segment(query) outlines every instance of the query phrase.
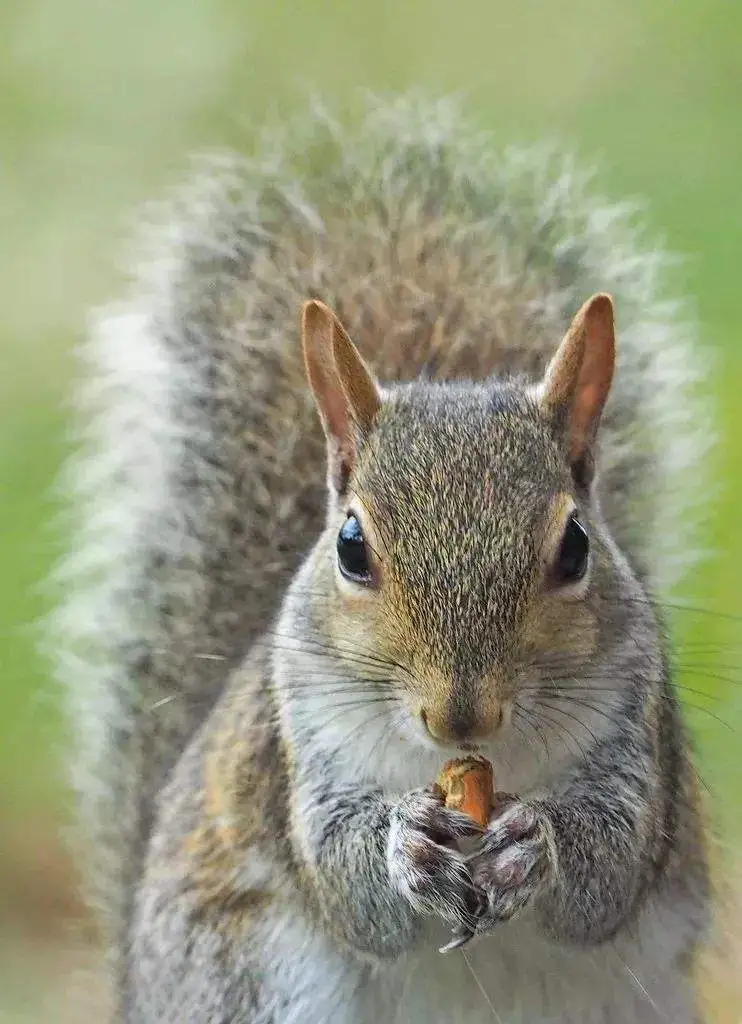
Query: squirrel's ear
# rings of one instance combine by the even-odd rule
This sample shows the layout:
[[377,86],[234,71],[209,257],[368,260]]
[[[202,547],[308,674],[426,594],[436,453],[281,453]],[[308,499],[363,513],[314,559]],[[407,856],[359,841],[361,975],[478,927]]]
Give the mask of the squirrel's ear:
[[566,441],[569,459],[576,477],[580,483],[589,484],[593,470],[592,447],[612,381],[615,361],[614,309],[612,298],[606,294],[596,294],[585,303],[576,315],[559,348],[547,369],[539,390],[541,406],[555,422]]
[[302,311],[302,345],[307,376],[313,392],[328,442],[329,477],[334,487],[340,494],[344,491],[356,457],[358,438],[372,428],[379,411],[381,400],[378,386],[334,312],[316,299],[306,302]]

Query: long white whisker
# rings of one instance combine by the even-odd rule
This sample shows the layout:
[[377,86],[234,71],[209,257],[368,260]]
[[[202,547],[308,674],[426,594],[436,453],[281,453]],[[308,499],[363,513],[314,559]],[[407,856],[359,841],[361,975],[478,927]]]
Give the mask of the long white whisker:
[[477,975],[467,955],[465,950],[461,949],[461,953],[465,963],[475,982],[487,1004],[492,1014],[495,1021],[499,1024],[503,1024],[502,1019],[495,1009],[489,996]]
[[646,999],[648,1003],[655,1012],[660,1020],[670,1020],[667,1016],[657,1005],[649,993],[644,985],[634,971],[617,951],[615,951],[618,958],[629,976],[635,984],[638,990]]

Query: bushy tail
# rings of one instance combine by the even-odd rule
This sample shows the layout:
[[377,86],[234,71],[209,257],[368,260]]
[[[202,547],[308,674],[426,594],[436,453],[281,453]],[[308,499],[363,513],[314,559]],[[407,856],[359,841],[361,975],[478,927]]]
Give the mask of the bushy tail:
[[675,306],[661,296],[664,260],[638,243],[631,212],[590,198],[587,180],[566,161],[541,152],[502,151],[466,127],[454,105],[411,98],[375,104],[352,134],[316,114],[268,144],[260,161],[209,160],[154,215],[139,253],[128,301],[99,315],[83,355],[90,367],[80,406],[84,436],[70,475],[80,515],[57,625],[59,659],[75,731],[74,766],[88,847],[94,852],[94,897],[104,910],[114,941],[125,921],[159,786],[254,637],[271,619],[290,576],[320,529],[323,501],[323,445],[300,365],[297,326],[300,303],[312,294],[333,303],[381,377],[491,373],[499,367],[539,373],[574,311],[593,290],[616,295],[620,344],[618,377],[607,413],[602,463],[603,499],[616,536],[653,585],[665,586],[677,576],[690,549],[688,512],[703,489],[698,476],[708,437],[707,416],[697,389],[704,367]]

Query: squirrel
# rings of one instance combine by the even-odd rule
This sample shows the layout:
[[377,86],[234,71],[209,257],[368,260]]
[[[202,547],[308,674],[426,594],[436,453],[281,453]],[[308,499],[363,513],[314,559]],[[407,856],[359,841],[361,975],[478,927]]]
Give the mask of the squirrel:
[[[696,386],[706,367],[677,307],[662,296],[664,261],[642,243],[631,209],[604,204],[572,163],[540,150],[501,150],[465,122],[455,104],[405,97],[373,101],[355,131],[317,112],[254,159],[208,160],[150,221],[127,301],[100,314],[87,351],[93,366],[83,404],[84,437],[72,475],[82,513],[59,616],[61,672],[70,691],[90,896],[105,925],[118,1018],[131,1023],[331,1024],[374,1022],[699,1022],[692,968],[713,916],[705,831],[691,749],[670,673],[666,632],[655,594],[679,576],[691,555],[688,511],[700,489],[707,415]],[[499,788],[513,795],[483,830],[438,800],[430,785],[444,760],[464,750],[491,759]]]

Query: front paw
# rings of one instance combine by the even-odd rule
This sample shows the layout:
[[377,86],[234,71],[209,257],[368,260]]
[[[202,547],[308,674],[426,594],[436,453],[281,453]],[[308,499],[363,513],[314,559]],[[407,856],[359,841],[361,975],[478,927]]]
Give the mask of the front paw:
[[387,850],[387,859],[390,881],[418,913],[436,915],[452,923],[472,927],[485,902],[473,885],[470,871],[463,856],[454,847],[455,840],[482,832],[468,817],[444,807],[439,799],[428,791],[420,790],[411,793],[402,798],[392,811]]
[[551,882],[554,872],[554,846],[552,825],[545,813],[536,805],[518,801],[514,803],[489,825],[476,851],[467,860],[475,888],[484,893],[486,904],[477,919],[475,934],[491,932],[500,922],[509,920],[526,907]]

